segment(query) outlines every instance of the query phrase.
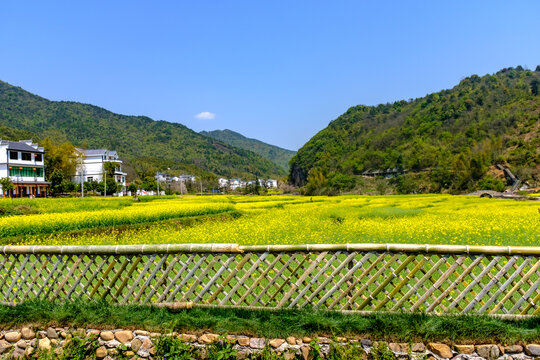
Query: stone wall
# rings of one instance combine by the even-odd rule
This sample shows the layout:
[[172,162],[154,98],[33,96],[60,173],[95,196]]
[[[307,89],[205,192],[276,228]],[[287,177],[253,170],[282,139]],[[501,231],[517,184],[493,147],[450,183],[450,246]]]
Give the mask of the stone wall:
[[[0,331],[0,358],[28,358],[37,349],[54,351],[59,354],[75,335],[81,338],[94,336],[100,344],[95,353],[98,359],[110,360],[115,359],[121,347],[125,358],[154,359],[156,352],[154,341],[161,336],[170,336],[178,338],[194,347],[203,349],[225,339],[233,344],[238,353],[238,358],[246,358],[250,354],[262,351],[266,347],[288,359],[300,359],[309,360],[313,348],[316,344],[323,358],[329,353],[331,344],[346,346],[355,346],[363,349],[363,359],[373,358],[374,349],[381,348],[381,344],[368,339],[339,337],[334,339],[323,337],[314,339],[307,337],[300,338],[291,336],[284,339],[268,339],[238,335],[222,337],[217,334],[207,333],[199,335],[184,333],[161,334],[139,330],[105,330],[60,328],[34,329],[27,327],[20,329],[6,330]],[[397,360],[414,359],[436,360],[441,359],[466,360],[530,360],[540,357],[540,344],[520,344],[512,345],[490,344],[467,345],[434,343],[384,343],[383,347],[392,352]]]

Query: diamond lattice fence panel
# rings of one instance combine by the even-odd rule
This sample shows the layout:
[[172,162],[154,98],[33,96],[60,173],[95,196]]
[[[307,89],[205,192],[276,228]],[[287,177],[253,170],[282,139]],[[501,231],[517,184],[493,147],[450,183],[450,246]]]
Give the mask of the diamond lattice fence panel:
[[422,246],[416,245],[341,245],[242,247],[232,244],[226,245],[206,245],[86,247],[0,247],[0,297],[3,303],[15,304],[32,299],[68,301],[78,299],[104,300],[116,304],[155,304],[177,302],[192,302],[196,305],[271,308],[312,307],[331,310],[364,311],[420,311],[439,314],[454,313],[470,313],[528,315],[540,315],[540,249],[534,248]]

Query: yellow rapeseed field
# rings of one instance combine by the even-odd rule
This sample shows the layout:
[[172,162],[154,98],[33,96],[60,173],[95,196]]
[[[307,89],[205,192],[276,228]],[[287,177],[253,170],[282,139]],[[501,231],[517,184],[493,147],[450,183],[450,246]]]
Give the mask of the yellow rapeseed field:
[[[50,203],[41,206],[42,214],[0,217],[0,240],[6,243],[43,244],[115,244],[211,242],[249,244],[345,243],[350,242],[458,244],[481,245],[538,245],[540,238],[540,203],[533,201],[522,201],[489,199],[465,196],[435,195],[312,197],[291,196],[192,196],[139,202],[123,199],[91,200],[73,199],[60,201],[54,213],[49,211]],[[74,205],[78,201],[86,201],[85,207]],[[176,219],[195,219],[189,222]],[[100,204],[93,208],[92,201]]]

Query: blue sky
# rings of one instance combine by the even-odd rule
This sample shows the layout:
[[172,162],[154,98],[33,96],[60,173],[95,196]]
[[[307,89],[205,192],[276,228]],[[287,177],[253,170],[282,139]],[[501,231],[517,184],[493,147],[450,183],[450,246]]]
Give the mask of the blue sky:
[[492,73],[504,67],[521,65],[534,69],[540,62],[540,20],[540,1],[183,1],[53,1],[5,1],[0,4],[0,79],[52,100],[71,100],[94,104],[122,114],[149,116],[154,119],[181,123],[197,131],[229,128],[255,138],[290,149],[298,149],[311,137],[351,106],[359,104],[376,104],[417,97],[455,85],[466,75]]

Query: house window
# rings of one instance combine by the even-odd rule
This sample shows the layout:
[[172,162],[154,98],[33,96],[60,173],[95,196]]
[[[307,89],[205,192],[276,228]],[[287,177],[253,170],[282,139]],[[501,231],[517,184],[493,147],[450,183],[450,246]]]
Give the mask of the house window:
[[10,151],[10,160],[18,160],[18,152],[12,151]]
[[87,177],[87,181],[90,182],[94,181],[93,180],[93,177]]
[[43,158],[42,154],[35,154],[35,158],[36,162],[40,162],[44,159]]
[[31,153],[22,152],[21,155],[22,153],[22,160],[25,161],[31,161]]

